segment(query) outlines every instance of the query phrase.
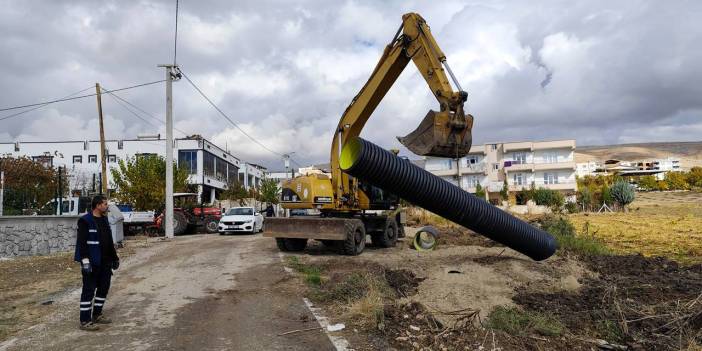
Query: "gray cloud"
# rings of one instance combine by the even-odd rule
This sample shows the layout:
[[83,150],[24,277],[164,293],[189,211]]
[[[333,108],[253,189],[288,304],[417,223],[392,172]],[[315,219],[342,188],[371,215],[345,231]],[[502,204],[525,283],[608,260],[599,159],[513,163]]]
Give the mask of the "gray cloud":
[[[702,27],[698,24],[702,9],[700,2],[602,1],[518,3],[510,1],[395,1],[385,2],[363,1],[330,2],[322,1],[183,1],[180,8],[178,60],[187,74],[245,130],[279,153],[293,152],[301,164],[327,161],[333,129],[348,103],[366,81],[383,48],[400,24],[402,12],[417,11],[426,18],[464,88],[470,92],[469,110],[475,117],[474,142],[576,138],[580,144],[685,140],[699,140],[702,129],[701,107],[702,49]],[[8,1],[0,9],[0,75],[0,107],[54,99],[99,83],[110,89],[163,78],[164,72],[155,65],[172,61],[174,1],[104,2],[84,1],[60,2]],[[82,139],[97,137],[95,100],[87,99],[57,104],[0,123],[0,141]],[[393,137],[410,132],[429,109],[438,107],[418,72],[410,64],[368,123],[363,136],[387,147],[400,147]],[[247,160],[281,168],[280,159],[257,146],[225,121],[183,80],[174,85],[176,128],[201,134]],[[131,138],[141,132],[163,132],[163,126],[144,123],[104,96],[108,137]],[[164,86],[158,85],[119,93],[123,97],[163,120],[165,110]]]

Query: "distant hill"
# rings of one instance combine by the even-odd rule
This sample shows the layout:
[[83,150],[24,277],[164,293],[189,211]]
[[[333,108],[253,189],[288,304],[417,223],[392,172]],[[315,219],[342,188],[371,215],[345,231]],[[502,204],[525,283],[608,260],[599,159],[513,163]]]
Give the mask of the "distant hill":
[[681,161],[681,167],[688,168],[695,166],[702,166],[702,141],[696,142],[678,142],[644,143],[623,144],[615,145],[587,146],[577,146],[575,154],[575,158],[576,162],[586,162],[592,160],[601,160],[614,159],[628,161],[647,159],[654,159],[672,157],[678,157]]

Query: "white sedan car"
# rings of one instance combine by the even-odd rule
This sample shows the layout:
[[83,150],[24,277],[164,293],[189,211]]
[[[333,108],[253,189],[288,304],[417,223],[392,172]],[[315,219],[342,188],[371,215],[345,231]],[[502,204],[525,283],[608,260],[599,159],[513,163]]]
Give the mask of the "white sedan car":
[[221,218],[219,222],[218,229],[219,234],[233,233],[240,232],[257,233],[263,230],[263,216],[252,207],[235,207],[226,211],[226,212]]

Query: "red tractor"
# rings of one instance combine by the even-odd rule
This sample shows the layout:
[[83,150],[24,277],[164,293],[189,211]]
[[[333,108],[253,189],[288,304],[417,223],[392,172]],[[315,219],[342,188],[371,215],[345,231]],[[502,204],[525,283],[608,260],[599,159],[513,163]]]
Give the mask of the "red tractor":
[[[186,233],[194,233],[203,230],[207,233],[217,233],[219,221],[222,215],[220,208],[205,206],[197,203],[197,193],[174,193],[174,212],[173,227],[174,235]],[[164,232],[163,221],[163,213],[156,218],[155,223],[159,232]]]

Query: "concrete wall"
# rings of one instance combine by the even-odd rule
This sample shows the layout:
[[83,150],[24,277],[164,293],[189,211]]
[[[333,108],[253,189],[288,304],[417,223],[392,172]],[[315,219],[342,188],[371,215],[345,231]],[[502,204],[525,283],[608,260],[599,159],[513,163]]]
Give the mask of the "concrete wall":
[[78,216],[5,216],[0,218],[0,257],[7,257],[37,255],[42,255],[59,252],[72,251],[75,245]]

